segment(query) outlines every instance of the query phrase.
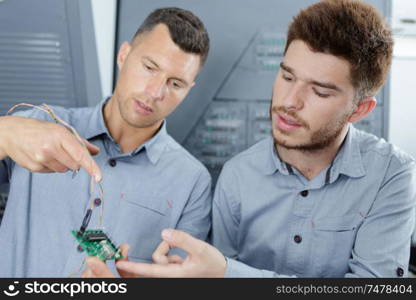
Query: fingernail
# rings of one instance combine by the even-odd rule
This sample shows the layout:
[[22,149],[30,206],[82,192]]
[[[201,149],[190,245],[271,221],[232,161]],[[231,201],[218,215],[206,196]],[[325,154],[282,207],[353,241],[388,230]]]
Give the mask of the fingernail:
[[102,178],[101,179],[101,175],[97,174],[95,176],[95,180],[96,182],[100,182]]
[[88,257],[87,256],[86,261],[87,266],[91,268],[92,264],[93,266],[92,259],[93,258]]
[[171,229],[164,229],[162,232],[162,238],[166,240],[170,240],[171,239],[173,234],[173,230]]

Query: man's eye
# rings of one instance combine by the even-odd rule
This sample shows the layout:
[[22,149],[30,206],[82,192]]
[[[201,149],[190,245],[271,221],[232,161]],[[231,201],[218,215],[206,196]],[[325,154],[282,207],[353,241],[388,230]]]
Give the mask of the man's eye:
[[315,94],[319,97],[323,98],[327,98],[331,95],[329,94],[321,93],[319,92],[315,89],[313,89]]
[[177,89],[181,88],[182,87],[178,82],[174,81],[171,83],[174,88]]
[[282,76],[284,80],[288,81],[292,81],[293,79],[289,76],[287,76],[283,74]]
[[144,64],[145,69],[149,70],[150,71],[154,70],[152,69],[154,68],[148,65]]

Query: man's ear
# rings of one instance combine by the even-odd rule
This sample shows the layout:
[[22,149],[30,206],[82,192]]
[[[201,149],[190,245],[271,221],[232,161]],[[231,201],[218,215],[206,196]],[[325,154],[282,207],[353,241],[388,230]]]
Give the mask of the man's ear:
[[376,106],[377,102],[375,98],[373,97],[368,97],[359,101],[354,110],[354,111],[348,120],[350,123],[354,123],[359,121],[363,119],[369,114],[371,113]]
[[127,57],[127,56],[131,50],[131,45],[127,42],[123,42],[118,52],[117,59],[117,64],[120,71],[122,67]]

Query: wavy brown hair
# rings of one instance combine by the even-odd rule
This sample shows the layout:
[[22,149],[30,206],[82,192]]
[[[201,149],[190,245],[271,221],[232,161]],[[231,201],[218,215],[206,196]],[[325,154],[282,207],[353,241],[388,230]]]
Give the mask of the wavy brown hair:
[[393,40],[391,31],[387,23],[374,7],[358,0],[323,0],[301,11],[293,20],[288,31],[285,53],[293,40],[301,40],[308,44],[312,51],[327,53],[347,60],[350,64],[350,80],[356,91],[355,97],[357,101],[369,96],[374,96],[385,82],[392,62]]

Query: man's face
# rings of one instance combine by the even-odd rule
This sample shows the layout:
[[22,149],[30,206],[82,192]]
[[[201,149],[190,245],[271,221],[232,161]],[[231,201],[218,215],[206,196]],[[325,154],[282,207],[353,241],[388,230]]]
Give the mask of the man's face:
[[286,148],[308,151],[323,149],[332,143],[340,134],[345,127],[355,107],[353,103],[354,95],[354,88],[350,81],[350,67],[347,61],[329,54],[311,51],[307,44],[299,40],[294,40],[289,46],[274,84],[271,110],[273,135],[277,144]]
[[118,55],[119,77],[114,94],[117,102],[117,106],[123,120],[132,127],[141,128],[149,127],[158,123],[171,113],[183,100],[193,85],[200,66],[200,59],[199,55],[183,52],[172,40],[167,27],[160,23],[151,31],[143,34],[135,39],[131,46],[126,42],[122,46]]

